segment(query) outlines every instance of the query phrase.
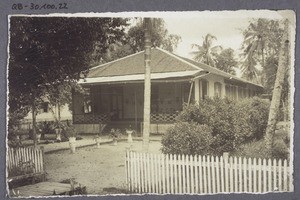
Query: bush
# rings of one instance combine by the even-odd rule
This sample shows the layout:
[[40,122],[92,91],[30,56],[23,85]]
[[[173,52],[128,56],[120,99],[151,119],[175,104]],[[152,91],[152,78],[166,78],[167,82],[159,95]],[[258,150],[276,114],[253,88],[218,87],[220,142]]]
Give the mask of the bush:
[[44,139],[45,134],[55,134],[55,129],[56,127],[55,122],[51,121],[42,121],[44,122],[39,122],[37,125],[37,131],[38,129],[41,134],[41,138]]
[[211,153],[211,149],[210,146],[213,139],[211,133],[211,129],[206,125],[200,125],[194,122],[177,122],[175,126],[171,128],[163,135],[162,142],[162,152],[166,154],[183,154],[192,155],[199,154],[197,155]]
[[271,156],[268,152],[266,148],[266,146],[264,140],[260,140],[258,141],[253,141],[246,144],[241,145],[236,151],[232,152],[231,155],[240,157],[263,158],[271,158]]
[[256,97],[251,99],[246,99],[238,102],[227,99],[213,98],[214,99],[207,98],[197,104],[191,105],[185,105],[183,110],[180,114],[177,119],[178,122],[186,122],[190,123],[194,122],[207,125],[212,129],[213,141],[211,146],[215,151],[215,153],[220,155],[224,152],[228,152],[232,151],[242,144],[244,144],[253,140],[262,138],[267,126],[269,103]]
[[270,102],[267,100],[256,97],[249,99],[245,99],[238,103],[238,109],[240,109],[240,113],[244,113],[245,116],[246,114],[248,118],[247,122],[251,129],[252,134],[250,135],[254,136],[250,139],[255,139],[257,140],[262,139],[266,130],[268,120],[268,116],[269,112]]
[[265,142],[264,140],[260,140],[258,141],[253,141],[249,143],[241,145],[236,151],[232,152],[231,156],[232,155],[234,156],[247,157],[267,159],[271,158],[272,159],[276,158],[277,159],[289,159],[289,152],[287,147],[283,141],[282,140],[278,140],[274,142],[274,144],[273,149],[271,153],[267,151]]

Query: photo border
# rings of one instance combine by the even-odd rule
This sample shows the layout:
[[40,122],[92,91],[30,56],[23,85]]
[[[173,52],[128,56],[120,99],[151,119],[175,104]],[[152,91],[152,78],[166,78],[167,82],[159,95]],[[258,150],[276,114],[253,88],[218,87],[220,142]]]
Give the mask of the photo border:
[[[287,9],[296,11],[296,32],[294,82],[295,89],[294,98],[294,122],[300,121],[299,113],[300,111],[299,100],[299,93],[300,83],[299,70],[297,66],[300,61],[299,50],[299,37],[298,35],[300,18],[297,13],[300,8],[298,0],[292,0],[288,1],[280,0],[267,0],[263,1],[257,0],[246,1],[242,0],[228,0],[224,1],[216,0],[163,0],[110,0],[55,0],[51,1],[39,0],[21,0],[17,1],[13,0],[2,0],[0,3],[0,14],[1,18],[0,25],[0,35],[1,39],[0,46],[0,64],[1,68],[0,75],[0,88],[1,94],[0,103],[0,128],[1,132],[0,137],[0,151],[2,152],[0,160],[0,184],[1,188],[0,193],[0,199],[6,198],[6,164],[6,143],[6,102],[7,76],[6,72],[8,55],[7,51],[8,47],[8,15],[13,14],[48,14],[53,12],[45,10],[32,11],[28,9],[18,10],[12,10],[12,5],[17,3],[28,4],[33,3],[37,4],[52,3],[67,3],[69,9],[56,11],[55,13],[112,12],[137,11],[198,11],[245,10],[267,9],[272,10],[283,10]],[[222,199],[226,198],[235,199],[297,199],[300,195],[300,184],[299,176],[300,160],[299,156],[300,146],[295,144],[300,143],[299,124],[295,123],[294,126],[294,172],[293,176],[294,180],[294,192],[286,193],[250,194],[230,194],[198,195],[124,195],[105,196],[73,197],[71,199],[111,199],[115,198],[124,199],[168,199],[179,198],[196,199],[200,198],[209,199]],[[58,197],[50,199],[62,199]],[[70,198],[64,197],[65,200]],[[47,199],[46,197],[39,199]]]

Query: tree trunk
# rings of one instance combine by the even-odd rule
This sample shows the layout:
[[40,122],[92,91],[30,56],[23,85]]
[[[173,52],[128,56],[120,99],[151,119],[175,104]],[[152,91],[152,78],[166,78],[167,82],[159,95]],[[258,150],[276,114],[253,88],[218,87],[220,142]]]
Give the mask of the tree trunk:
[[281,47],[279,55],[278,67],[277,71],[276,78],[274,85],[273,93],[269,112],[268,123],[265,136],[266,146],[266,147],[271,155],[272,152],[273,144],[275,131],[277,120],[277,115],[279,110],[282,87],[286,70],[289,63],[289,36],[288,34],[289,30],[288,25],[289,21],[286,19],[284,22],[284,31],[282,39]]
[[32,107],[32,131],[34,144],[34,148],[38,147],[37,146],[37,142],[36,127],[36,103],[34,99],[34,98],[33,96]]
[[144,112],[143,133],[143,147],[144,151],[148,151],[149,147],[150,126],[150,122],[151,94],[151,70],[150,66],[151,56],[151,49],[150,22],[150,18],[146,18],[144,19],[145,29],[144,37],[145,41],[145,47],[144,60],[145,72],[144,93]]
[[57,118],[58,126],[59,133],[60,135],[62,131],[61,122],[61,106],[59,101],[58,100],[57,106],[57,110],[58,120]]

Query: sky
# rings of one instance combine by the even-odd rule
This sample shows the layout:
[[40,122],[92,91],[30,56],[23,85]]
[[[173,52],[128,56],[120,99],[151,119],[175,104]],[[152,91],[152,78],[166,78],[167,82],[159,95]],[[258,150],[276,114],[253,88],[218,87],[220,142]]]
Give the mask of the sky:
[[241,53],[241,45],[243,40],[243,36],[242,31],[247,28],[251,19],[260,18],[278,19],[282,19],[281,14],[275,11],[260,10],[254,11],[242,11],[211,11],[184,13],[177,13],[176,15],[169,17],[163,17],[167,28],[170,34],[175,34],[180,35],[182,39],[174,53],[185,57],[192,58],[190,52],[194,50],[190,46],[195,43],[201,45],[202,45],[204,35],[211,34],[216,36],[217,40],[214,41],[213,45],[220,45],[224,48],[231,48],[235,50],[236,54]]
[[177,48],[174,53],[184,57],[191,58],[190,52],[192,52],[191,45],[195,43],[201,45],[203,41],[203,37],[209,33],[217,37],[217,39],[213,45],[220,45],[224,48],[231,48],[235,50],[236,56],[241,52],[240,48],[243,40],[242,30],[246,29],[249,24],[249,20],[257,18],[278,19],[283,19],[283,17],[287,17],[293,20],[296,20],[293,11],[283,10],[279,11],[265,10],[239,10],[237,11],[203,11],[157,12],[126,12],[114,13],[110,12],[104,13],[86,13],[64,14],[51,14],[47,16],[55,15],[70,16],[116,17],[125,17],[129,18],[144,17],[150,17],[163,18],[166,24],[169,34],[176,34],[181,36],[182,41],[179,43]]

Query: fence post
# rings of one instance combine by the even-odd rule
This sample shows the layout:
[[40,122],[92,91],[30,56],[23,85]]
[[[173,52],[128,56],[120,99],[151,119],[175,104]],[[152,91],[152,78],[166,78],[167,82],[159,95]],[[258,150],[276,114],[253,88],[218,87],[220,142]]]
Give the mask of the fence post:
[[229,186],[228,171],[228,166],[229,154],[228,152],[224,152],[223,155],[223,160],[225,171],[224,183],[225,187],[225,192],[229,192]]

